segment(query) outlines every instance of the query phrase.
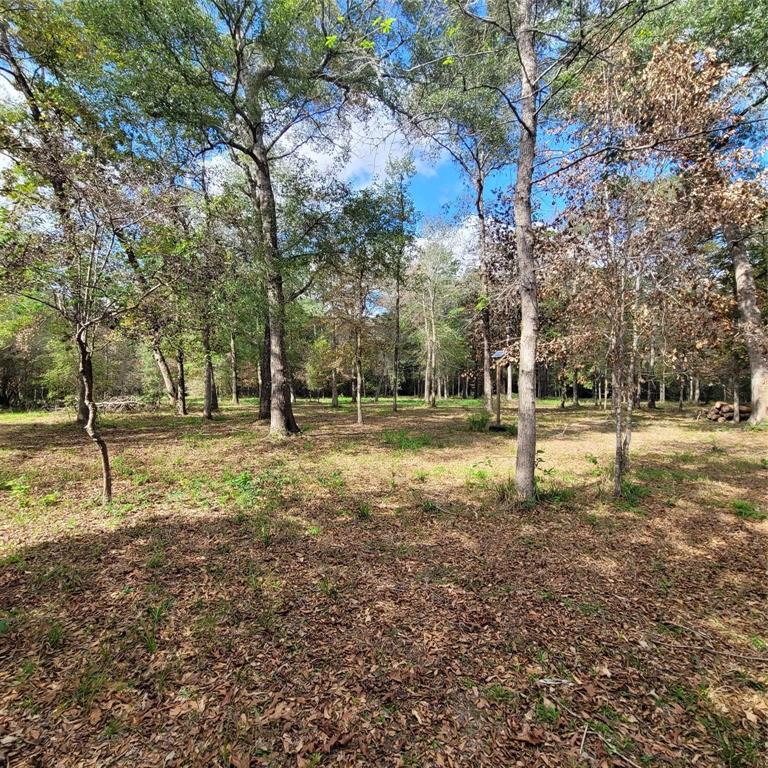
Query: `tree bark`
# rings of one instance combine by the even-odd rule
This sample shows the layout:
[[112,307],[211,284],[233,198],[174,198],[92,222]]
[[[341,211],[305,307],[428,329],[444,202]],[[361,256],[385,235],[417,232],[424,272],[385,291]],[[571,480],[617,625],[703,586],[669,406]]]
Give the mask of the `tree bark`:
[[261,347],[260,363],[259,420],[266,420],[270,418],[271,406],[271,379],[270,350],[271,338],[269,320],[265,319],[264,334]]
[[255,186],[256,200],[261,222],[262,236],[262,253],[266,269],[267,299],[270,339],[270,436],[278,440],[300,431],[294,417],[290,395],[285,344],[285,300],[282,274],[280,269],[277,230],[277,216],[268,158],[262,135],[258,134],[255,138],[253,156],[256,182]]
[[518,431],[516,465],[516,487],[518,495],[524,499],[532,499],[535,494],[536,436],[535,391],[536,379],[535,372],[538,336],[538,307],[534,252],[534,235],[532,222],[531,188],[536,149],[537,123],[535,90],[537,81],[537,61],[534,47],[533,0],[517,0],[518,14],[517,40],[522,70],[520,108],[521,130],[514,200],[515,236],[519,278],[519,293],[521,305],[521,318],[518,387]]
[[737,302],[739,311],[740,326],[748,354],[750,366],[750,393],[752,410],[749,423],[758,424],[768,420],[768,332],[759,307],[755,280],[745,241],[739,232],[732,229],[727,233],[734,266]]
[[177,387],[174,381],[167,361],[157,340],[151,343],[151,349],[152,355],[160,372],[169,402],[174,409],[177,407]]
[[479,225],[479,235],[481,274],[483,294],[480,314],[481,318],[481,330],[483,358],[482,362],[483,376],[483,395],[485,408],[490,413],[494,413],[492,389],[491,356],[490,272],[487,250],[487,232],[483,199],[484,183],[484,176],[480,172],[475,180],[476,194],[475,202]]
[[98,419],[97,408],[94,398],[93,372],[91,351],[88,346],[85,329],[79,329],[76,338],[79,356],[79,375],[83,385],[84,401],[89,414],[83,428],[99,449],[101,458],[102,472],[102,498],[104,505],[112,500],[112,479],[108,448],[98,428]]
[[213,389],[214,385],[213,378],[213,370],[210,346],[210,332],[209,327],[205,326],[202,333],[202,343],[204,355],[204,393],[203,418],[207,420],[212,420],[213,402]]
[[85,398],[85,387],[82,376],[78,375],[78,397],[76,419],[77,423],[84,426],[88,420],[89,413]]
[[177,404],[177,414],[183,416],[187,415],[185,372],[184,363],[184,354],[183,350],[180,346],[177,350],[176,360],[177,360],[178,391]]
[[362,391],[363,387],[362,366],[362,325],[365,308],[365,297],[362,282],[363,278],[361,273],[358,283],[358,294],[357,321],[355,325],[355,365],[356,399],[357,425],[363,425],[362,402]]
[[401,300],[400,269],[400,263],[398,265],[396,277],[395,298],[395,308],[394,312],[395,320],[395,332],[393,362],[393,397],[392,408],[393,412],[397,412],[398,408],[399,375],[400,367],[401,324],[400,316]]
[[230,355],[231,377],[231,391],[233,404],[239,404],[239,391],[238,372],[236,348],[236,342],[234,332],[230,331]]

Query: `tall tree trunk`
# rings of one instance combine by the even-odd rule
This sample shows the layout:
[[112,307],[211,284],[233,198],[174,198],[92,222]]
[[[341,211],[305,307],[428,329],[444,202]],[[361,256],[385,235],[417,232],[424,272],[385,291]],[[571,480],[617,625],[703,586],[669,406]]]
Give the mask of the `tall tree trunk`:
[[573,370],[572,403],[575,407],[580,405],[579,397],[578,384],[578,371],[575,367]]
[[518,385],[518,431],[516,465],[516,486],[518,495],[525,500],[535,496],[536,436],[535,394],[536,378],[535,372],[538,336],[538,307],[534,252],[534,234],[532,224],[531,188],[536,149],[537,121],[535,91],[538,79],[534,35],[533,0],[517,0],[518,14],[517,42],[522,69],[520,111],[521,129],[514,199],[515,236],[518,265],[521,318]]
[[395,308],[394,312],[395,326],[395,332],[393,362],[393,395],[392,408],[393,412],[397,412],[398,408],[398,396],[399,384],[400,362],[401,326],[400,312],[401,306],[401,291],[399,265],[396,276],[395,295]]
[[287,363],[285,348],[285,300],[282,274],[280,268],[277,229],[277,216],[268,158],[262,136],[258,135],[254,152],[255,191],[262,232],[261,249],[266,269],[267,303],[270,337],[270,437],[280,439],[300,431],[295,420],[290,396]]
[[213,370],[210,346],[210,332],[209,327],[205,326],[202,333],[202,343],[204,355],[204,391],[203,418],[207,420],[212,420],[213,404],[213,389],[214,385],[213,378]]
[[506,394],[508,402],[513,400],[513,368],[510,362],[507,366],[507,392]]
[[231,378],[231,391],[233,404],[239,404],[239,393],[238,370],[236,347],[236,341],[234,332],[230,331],[230,356]]
[[494,413],[492,390],[491,351],[490,266],[487,251],[487,230],[485,216],[483,196],[484,188],[484,176],[479,172],[475,182],[475,190],[476,194],[475,203],[479,226],[479,236],[481,275],[483,295],[481,299],[481,332],[483,357],[482,361],[484,406],[489,413]]
[[430,314],[431,354],[431,390],[429,394],[429,404],[431,408],[436,408],[436,400],[439,384],[439,380],[437,372],[437,339],[435,315],[435,296],[433,291],[430,298]]
[[265,319],[264,334],[261,346],[260,354],[259,409],[259,420],[266,420],[270,418],[271,408],[271,376],[270,353],[271,337],[269,320]]
[[733,399],[733,423],[740,423],[740,403],[738,381],[738,376],[734,375],[732,379]]
[[355,389],[357,422],[358,426],[363,424],[362,404],[362,369],[360,353],[361,353],[361,335],[358,328],[355,335]]
[[623,408],[624,392],[617,365],[613,364],[611,375],[612,404],[614,417],[615,427],[614,464],[614,496],[620,497],[622,493],[623,473]]
[[185,376],[184,357],[183,349],[179,347],[176,354],[178,383],[177,414],[183,416],[187,415],[186,388]]
[[355,363],[356,397],[357,425],[363,425],[362,400],[363,383],[362,368],[362,325],[365,308],[365,298],[362,283],[362,275],[360,275],[358,285],[358,315],[355,330]]
[[749,421],[752,425],[768,421],[768,332],[759,307],[755,280],[745,241],[740,232],[731,229],[727,234],[734,265],[737,303],[739,310],[740,327],[747,350],[750,364],[750,392],[752,412]]
[[80,329],[76,336],[79,358],[79,375],[83,385],[84,399],[88,412],[88,417],[84,425],[85,430],[89,437],[96,445],[100,452],[102,471],[102,501],[106,504],[112,500],[112,480],[111,469],[107,445],[99,430],[97,408],[94,398],[94,392],[92,358],[86,336],[86,329]]

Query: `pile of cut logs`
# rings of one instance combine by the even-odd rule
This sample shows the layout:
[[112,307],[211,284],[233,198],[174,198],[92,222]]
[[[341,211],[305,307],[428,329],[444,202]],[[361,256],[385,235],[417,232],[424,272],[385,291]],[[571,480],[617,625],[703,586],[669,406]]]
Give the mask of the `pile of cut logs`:
[[[712,421],[723,423],[724,422],[733,420],[735,411],[733,403],[729,403],[718,401],[708,410],[707,418]],[[748,419],[751,413],[751,407],[748,405],[739,405],[739,420],[742,421]]]
[[137,398],[127,396],[125,397],[116,397],[110,400],[95,403],[99,412],[110,413],[135,412],[145,410],[153,410],[155,407]]

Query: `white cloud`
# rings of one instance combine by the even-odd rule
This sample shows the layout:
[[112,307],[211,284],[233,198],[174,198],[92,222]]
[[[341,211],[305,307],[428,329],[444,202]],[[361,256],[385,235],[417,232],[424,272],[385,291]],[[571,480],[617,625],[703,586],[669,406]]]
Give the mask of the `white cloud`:
[[331,174],[355,187],[363,187],[384,174],[389,160],[400,159],[413,152],[416,174],[431,177],[437,175],[437,168],[448,160],[444,152],[435,153],[426,140],[412,141],[408,139],[391,116],[382,109],[376,109],[366,119],[351,115],[346,124],[338,130],[344,134],[333,138],[335,146],[304,145],[297,154],[311,163],[319,173]]
[[440,224],[415,240],[416,247],[422,247],[431,241],[438,240],[440,244],[447,248],[458,261],[462,272],[466,272],[476,267],[479,259],[479,232],[477,215],[469,215],[454,225]]

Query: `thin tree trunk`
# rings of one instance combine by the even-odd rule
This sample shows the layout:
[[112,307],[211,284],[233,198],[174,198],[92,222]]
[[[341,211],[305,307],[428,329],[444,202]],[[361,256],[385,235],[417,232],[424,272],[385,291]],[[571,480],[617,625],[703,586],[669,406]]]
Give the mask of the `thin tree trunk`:
[[231,391],[233,404],[239,404],[239,394],[238,371],[236,347],[236,342],[234,332],[230,331],[230,355],[231,377]]
[[202,337],[202,341],[204,356],[204,393],[203,416],[204,420],[211,420],[213,408],[213,389],[214,385],[213,378],[213,369],[211,357],[210,342],[210,332],[207,326],[203,328]]
[[362,346],[361,329],[365,307],[365,298],[362,283],[362,276],[361,274],[358,285],[358,316],[355,331],[355,365],[357,425],[363,425],[362,400],[363,379],[362,372]]
[[431,358],[431,390],[429,396],[429,404],[432,408],[436,407],[436,398],[439,382],[437,371],[437,364],[436,360],[437,354],[437,340],[435,316],[435,297],[433,291],[430,298],[430,322],[431,344],[432,353]]
[[97,408],[94,397],[93,373],[91,352],[88,346],[85,328],[77,332],[76,340],[79,356],[79,375],[83,385],[84,399],[88,412],[88,417],[84,425],[85,430],[89,437],[97,446],[100,452],[102,471],[102,498],[104,505],[112,500],[112,479],[108,448],[98,428],[98,417]]
[[484,188],[484,175],[480,172],[475,181],[475,187],[476,197],[475,202],[479,225],[480,262],[483,295],[481,299],[481,329],[483,358],[482,362],[483,372],[483,390],[484,404],[487,411],[492,414],[494,410],[492,392],[491,355],[490,271],[490,266],[487,251],[487,236],[483,196]]
[[513,399],[513,368],[510,362],[507,366],[507,400],[511,402]]
[[752,425],[768,421],[768,330],[762,317],[759,305],[753,269],[749,259],[746,243],[740,232],[731,229],[727,234],[734,265],[737,304],[738,304],[741,330],[748,354],[750,366],[751,415],[749,420]]
[[618,366],[614,365],[612,369],[611,387],[612,393],[612,403],[614,416],[615,426],[614,467],[614,487],[613,492],[615,497],[620,497],[622,493],[623,473],[623,406],[622,402],[624,398],[623,387],[619,377]]
[[524,499],[532,499],[535,494],[536,431],[535,397],[536,377],[535,373],[538,333],[538,308],[534,253],[531,196],[533,168],[535,159],[537,123],[535,90],[538,79],[534,37],[533,0],[517,0],[518,16],[517,43],[522,67],[520,108],[521,118],[521,129],[514,202],[516,251],[518,263],[521,318],[518,385],[518,431],[516,465],[516,486],[518,495]]
[[732,380],[733,398],[733,423],[740,423],[740,403],[738,383],[738,379],[735,374]]
[[363,425],[362,402],[362,368],[360,356],[361,345],[360,333],[358,329],[356,332],[355,347],[356,351],[355,356],[356,405],[357,417],[357,424]]
[[331,408],[339,408],[338,394],[337,369],[333,366],[331,374]]
[[178,383],[177,414],[183,416],[187,415],[186,388],[185,376],[184,357],[183,349],[179,347],[176,354]]
[[[394,311],[395,327],[394,349],[393,360],[393,395],[392,408],[393,412],[397,412],[398,408],[398,395],[399,385],[400,363],[401,329],[401,321],[400,314],[401,306],[400,263],[398,263],[396,276],[395,291],[395,307]],[[399,254],[401,259],[403,254]]]
[[574,368],[573,373],[572,401],[573,406],[580,406],[578,384],[578,372],[576,368]]

